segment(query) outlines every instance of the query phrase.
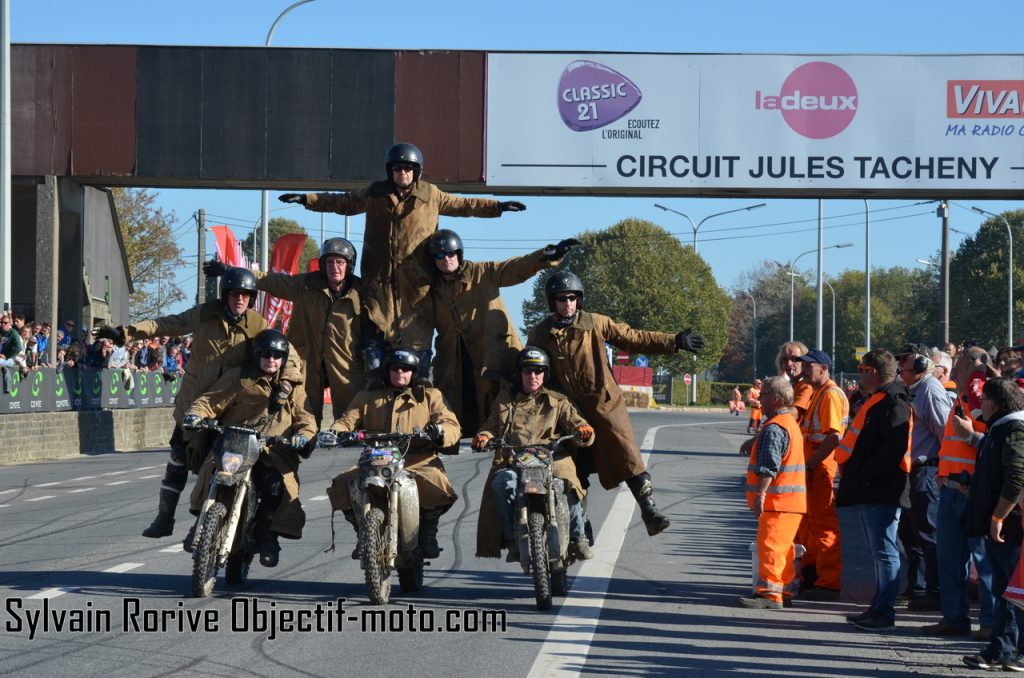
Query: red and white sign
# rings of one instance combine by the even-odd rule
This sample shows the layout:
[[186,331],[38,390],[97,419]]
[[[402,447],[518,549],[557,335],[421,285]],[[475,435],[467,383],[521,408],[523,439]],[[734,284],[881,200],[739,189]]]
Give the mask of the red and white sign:
[[683,380],[684,384],[688,386],[692,384],[692,378],[691,374],[687,373],[683,375]]
[[619,351],[615,353],[615,362],[619,364],[627,364],[629,361],[629,353],[624,351]]

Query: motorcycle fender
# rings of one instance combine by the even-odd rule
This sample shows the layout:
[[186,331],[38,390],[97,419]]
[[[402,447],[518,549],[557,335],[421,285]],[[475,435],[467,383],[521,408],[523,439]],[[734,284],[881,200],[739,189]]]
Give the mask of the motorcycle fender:
[[[397,498],[397,550],[399,559],[404,561],[405,557],[414,554],[419,542],[419,508],[418,493],[415,479],[408,475],[403,473],[393,482],[393,491]],[[402,566],[407,565],[403,561]]]

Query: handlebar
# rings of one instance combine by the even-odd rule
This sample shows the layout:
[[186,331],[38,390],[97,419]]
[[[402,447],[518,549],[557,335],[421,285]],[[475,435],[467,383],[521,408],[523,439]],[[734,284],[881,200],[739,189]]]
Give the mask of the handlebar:
[[196,426],[182,427],[189,431],[206,430],[211,431],[219,435],[227,431],[233,431],[247,435],[253,435],[259,441],[268,446],[280,443],[289,446],[292,444],[292,436],[265,436],[253,428],[241,426],[221,426],[216,419],[208,418],[204,418]]
[[332,431],[323,431],[317,434],[317,446],[322,448],[343,447],[350,447],[360,445],[380,443],[393,443],[397,444],[410,443],[415,440],[429,440],[428,436],[418,427],[411,433],[396,432],[367,434],[363,431],[339,434]]
[[480,452],[487,451],[513,450],[528,447],[539,447],[546,448],[553,451],[564,442],[570,441],[575,439],[575,434],[571,434],[562,436],[553,441],[547,443],[511,445],[506,443],[503,438],[495,438],[489,439],[483,449],[479,450]]

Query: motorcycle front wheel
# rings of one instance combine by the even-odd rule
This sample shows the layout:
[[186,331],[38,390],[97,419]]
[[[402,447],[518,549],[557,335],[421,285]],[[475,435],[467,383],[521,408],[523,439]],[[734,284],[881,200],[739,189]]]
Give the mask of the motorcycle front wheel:
[[192,593],[194,597],[207,597],[213,592],[217,571],[217,557],[224,535],[226,508],[222,503],[214,503],[207,512],[203,524],[199,526],[193,553]]
[[545,516],[539,512],[529,512],[528,517],[531,567],[534,583],[537,608],[543,611],[550,610],[552,605],[552,597],[551,582],[548,564],[548,541],[545,526]]
[[364,518],[363,552],[364,572],[370,602],[375,605],[382,605],[387,604],[390,592],[390,573],[387,562],[385,531],[385,518],[382,510],[378,508],[371,508]]

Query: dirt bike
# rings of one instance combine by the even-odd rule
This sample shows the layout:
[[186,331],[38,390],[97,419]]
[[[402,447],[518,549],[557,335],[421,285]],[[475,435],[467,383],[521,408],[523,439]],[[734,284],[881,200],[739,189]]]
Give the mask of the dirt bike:
[[404,593],[422,589],[424,561],[419,544],[420,513],[418,492],[415,478],[404,469],[405,458],[413,441],[429,439],[417,428],[413,433],[345,434],[336,435],[330,432],[321,432],[318,436],[318,446],[323,447],[364,445],[357,464],[358,472],[354,475],[348,487],[358,528],[361,567],[364,572],[369,598],[372,604],[381,605],[388,603],[391,587],[390,576],[392,569],[397,570],[400,588]]
[[252,469],[266,446],[278,443],[290,444],[291,437],[263,437],[253,429],[235,426],[219,427],[214,420],[203,420],[197,428],[215,431],[218,435],[211,450],[216,466],[210,480],[207,497],[197,518],[192,549],[193,560],[192,593],[194,597],[207,597],[212,593],[219,568],[224,567],[226,585],[239,585],[245,583],[254,554],[258,553],[254,532],[257,498],[251,477]]
[[563,480],[553,476],[552,465],[556,451],[562,442],[572,440],[574,436],[568,435],[546,445],[510,446],[501,439],[491,439],[482,451],[499,451],[510,461],[517,475],[517,483],[514,510],[516,533],[520,562],[525,574],[532,574],[538,610],[550,610],[553,596],[567,595],[567,569],[575,560],[569,550],[570,535],[568,503]]

